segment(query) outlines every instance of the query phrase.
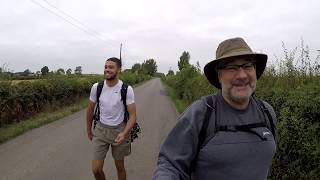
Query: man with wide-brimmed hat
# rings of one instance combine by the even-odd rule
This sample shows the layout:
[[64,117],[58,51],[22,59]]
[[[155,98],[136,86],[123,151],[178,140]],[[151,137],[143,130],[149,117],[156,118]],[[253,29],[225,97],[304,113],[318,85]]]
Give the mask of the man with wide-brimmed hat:
[[253,96],[256,88],[256,83],[263,73],[266,66],[267,59],[267,55],[253,52],[246,42],[241,38],[233,38],[226,40],[219,44],[216,53],[216,59],[208,63],[204,68],[205,75],[210,83],[217,88],[221,90],[217,94],[206,96],[195,102],[179,117],[179,121],[170,133],[161,148],[157,167],[153,179],[156,180],[191,179],[207,180],[216,179],[267,179],[268,172],[276,149],[275,136],[275,130],[276,116],[271,106],[267,103]]

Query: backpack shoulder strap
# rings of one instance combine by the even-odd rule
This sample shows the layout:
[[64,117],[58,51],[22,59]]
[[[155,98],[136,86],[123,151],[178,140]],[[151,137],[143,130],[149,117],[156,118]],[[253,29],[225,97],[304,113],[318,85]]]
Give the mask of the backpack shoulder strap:
[[121,89],[121,99],[123,103],[125,112],[124,117],[124,121],[127,122],[129,118],[129,115],[126,102],[127,96],[128,85],[124,83],[123,82]]
[[199,151],[205,144],[209,124],[212,113],[212,112],[215,108],[215,105],[216,99],[215,95],[211,95],[204,97],[206,104],[206,108],[205,117],[199,134],[198,141],[198,145],[197,150]]
[[257,103],[258,103],[259,107],[262,111],[264,114],[265,115],[267,116],[268,122],[267,124],[273,135],[275,140],[276,140],[276,129],[275,122],[276,124],[276,119],[275,119],[276,117],[271,115],[271,112],[273,112],[273,110],[270,105],[266,103],[267,102],[261,100],[257,98],[255,98]]
[[104,81],[102,81],[98,83],[97,87],[96,98],[97,98],[96,100],[96,104],[94,114],[94,123],[93,127],[95,128],[98,120],[99,120],[100,116],[99,101],[100,96],[104,85]]
[[215,95],[211,95],[201,98],[205,101],[206,107],[206,109],[204,118],[203,123],[201,127],[200,132],[198,136],[198,142],[197,146],[196,153],[191,163],[190,170],[191,170],[190,173],[194,170],[196,162],[197,161],[200,150],[204,147],[207,141],[207,134],[208,128],[210,121],[210,117],[211,119],[212,112],[215,108],[216,103],[216,99]]
[[97,101],[96,101],[98,105],[99,103],[99,99],[104,85],[104,81],[102,81],[98,83],[97,90]]

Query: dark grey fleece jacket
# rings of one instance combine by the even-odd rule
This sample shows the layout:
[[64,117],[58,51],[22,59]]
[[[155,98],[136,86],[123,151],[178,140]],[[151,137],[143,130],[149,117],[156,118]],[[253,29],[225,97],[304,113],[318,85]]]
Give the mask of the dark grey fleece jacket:
[[[199,134],[202,126],[207,105],[203,99],[193,103],[180,117],[176,125],[167,137],[160,150],[158,162],[154,175],[153,180],[186,180],[190,179],[199,180],[235,180],[260,180],[267,179],[268,172],[276,149],[274,138],[270,130],[266,127],[259,127],[252,130],[264,137],[267,140],[262,140],[257,134],[243,131],[237,131],[233,132],[227,131],[217,131],[214,135],[200,151],[198,157],[196,155]],[[215,120],[220,125],[239,125],[262,122],[264,121],[264,114],[259,108],[255,101],[251,98],[248,108],[244,110],[238,110],[233,108],[225,101],[220,92],[216,96],[217,105],[216,106],[216,116],[214,111],[210,119],[208,133],[214,133]],[[271,106],[267,103],[268,109],[272,110],[271,114],[275,120],[275,114]],[[193,166],[193,170],[191,170],[191,163],[194,158],[197,158]]]

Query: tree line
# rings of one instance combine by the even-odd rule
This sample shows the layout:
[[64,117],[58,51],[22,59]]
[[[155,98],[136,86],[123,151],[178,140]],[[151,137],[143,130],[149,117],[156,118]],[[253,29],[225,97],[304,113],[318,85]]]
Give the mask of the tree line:
[[[49,66],[43,66],[39,71],[33,72],[28,69],[27,69],[22,72],[10,72],[10,71],[5,63],[0,68],[0,79],[13,78],[17,78],[28,79],[27,76],[30,79],[38,77],[44,77],[50,75],[67,75],[69,76],[73,74],[76,75],[82,75],[82,70],[83,72],[82,66],[76,66],[74,70],[73,71],[70,67],[66,70],[62,68],[55,70],[50,71],[48,67]],[[157,64],[155,60],[151,58],[146,60],[141,63],[136,63],[130,68],[132,69],[126,69],[122,72],[128,72],[133,73],[139,75],[160,76],[165,74],[159,73],[157,71]]]
[[158,67],[155,60],[153,59],[149,59],[145,60],[143,63],[139,64],[141,63],[136,63],[131,67],[132,68],[125,71],[129,71],[136,74],[143,74],[153,76],[155,76],[157,72],[157,67]]
[[12,72],[7,68],[6,64],[3,64],[1,68],[0,66],[0,78],[9,78],[22,77],[30,77],[34,76],[35,77],[51,75],[71,75],[73,71],[75,75],[81,75],[82,73],[82,66],[76,66],[74,70],[73,70],[70,68],[69,67],[66,71],[62,68],[52,71],[49,70],[48,66],[43,66],[39,71],[33,72],[29,69],[27,69],[21,72]]

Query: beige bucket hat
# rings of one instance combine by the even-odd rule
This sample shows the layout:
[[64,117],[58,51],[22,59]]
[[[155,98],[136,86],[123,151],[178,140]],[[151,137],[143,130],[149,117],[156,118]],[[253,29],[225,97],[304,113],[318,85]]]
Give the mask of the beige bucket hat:
[[216,87],[216,88],[221,89],[221,85],[218,78],[217,68],[216,67],[219,62],[230,59],[231,58],[243,56],[251,56],[255,58],[256,62],[256,75],[258,80],[262,74],[266,66],[268,56],[265,54],[257,53],[253,52],[246,42],[241,38],[237,37],[237,38],[228,39],[220,43],[216,51],[216,59],[212,61],[205,65],[204,69],[204,73],[210,83]]

